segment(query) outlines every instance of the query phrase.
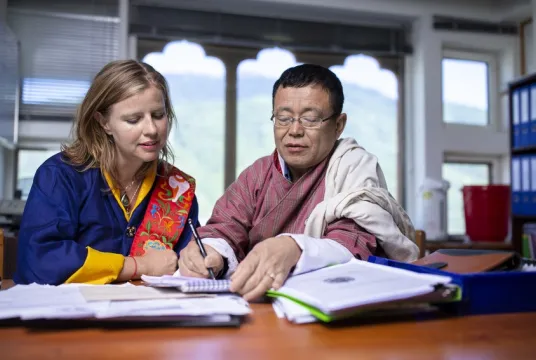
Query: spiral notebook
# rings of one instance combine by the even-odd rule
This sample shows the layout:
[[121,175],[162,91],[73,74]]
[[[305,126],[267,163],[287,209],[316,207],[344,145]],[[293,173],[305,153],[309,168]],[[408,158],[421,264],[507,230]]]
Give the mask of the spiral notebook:
[[521,261],[522,271],[532,272],[536,272],[536,259],[524,258],[522,258]]
[[155,287],[174,287],[184,293],[226,293],[230,292],[230,280],[224,280],[226,279],[219,280],[205,279],[179,276],[167,275],[158,277],[156,276],[152,276],[142,275],[141,280],[144,280],[145,285]]

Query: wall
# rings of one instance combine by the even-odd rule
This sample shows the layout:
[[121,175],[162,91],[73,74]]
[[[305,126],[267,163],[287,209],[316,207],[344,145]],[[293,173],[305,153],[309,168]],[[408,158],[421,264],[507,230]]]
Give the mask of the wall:
[[528,74],[532,73],[536,71],[536,65],[534,60],[533,32],[533,28],[534,30],[533,24],[528,24],[524,26],[524,41],[525,51],[524,56],[526,67],[526,73]]
[[[373,16],[379,14],[386,16],[415,18],[434,14],[438,15],[451,16],[483,20],[488,21],[501,21],[510,8],[507,6],[498,6],[497,1],[475,0],[468,1],[464,0],[436,1],[434,0],[362,0],[358,1],[352,0],[333,0],[329,1],[321,0],[250,0],[251,3],[288,4],[298,5],[298,4],[321,8],[338,9],[347,12],[354,11]],[[176,0],[167,0],[170,2]]]
[[525,63],[526,69],[525,67],[526,74],[536,73],[536,27],[534,23],[536,16],[536,0],[532,0],[532,6],[529,12],[526,12],[521,20],[525,21],[531,18],[533,23],[526,24],[524,27],[524,37],[523,37],[525,49],[524,56]]
[[[5,197],[4,196],[4,187],[5,182],[4,180],[6,173],[5,169],[6,169],[4,157],[6,156],[7,150],[3,150],[5,149],[0,145],[0,199]],[[7,0],[0,0],[0,21],[4,22],[6,21],[7,11]]]

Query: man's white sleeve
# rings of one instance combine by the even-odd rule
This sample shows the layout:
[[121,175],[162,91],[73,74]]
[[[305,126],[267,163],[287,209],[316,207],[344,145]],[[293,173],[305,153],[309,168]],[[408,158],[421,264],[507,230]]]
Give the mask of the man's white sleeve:
[[353,259],[352,253],[342,245],[335,241],[330,239],[318,238],[311,237],[303,234],[281,234],[277,236],[288,236],[292,238],[302,250],[301,255],[291,275],[295,275],[323,268],[330,265],[340,264],[345,263]]

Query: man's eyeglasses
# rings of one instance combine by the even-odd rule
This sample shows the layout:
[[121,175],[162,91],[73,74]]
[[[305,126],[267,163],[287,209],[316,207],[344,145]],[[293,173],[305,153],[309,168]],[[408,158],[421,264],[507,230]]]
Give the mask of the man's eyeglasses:
[[290,127],[294,121],[298,121],[305,128],[319,128],[322,123],[330,119],[337,114],[333,114],[325,118],[314,116],[305,116],[296,118],[286,115],[271,115],[273,116],[269,119],[274,122],[274,126],[282,128]]

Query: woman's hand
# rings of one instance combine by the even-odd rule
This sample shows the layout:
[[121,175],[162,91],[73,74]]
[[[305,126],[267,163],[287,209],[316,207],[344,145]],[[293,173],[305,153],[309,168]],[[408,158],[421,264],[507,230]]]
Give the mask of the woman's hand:
[[224,262],[223,258],[215,249],[208,245],[204,245],[207,255],[206,259],[202,256],[198,246],[195,241],[191,241],[180,253],[178,264],[181,276],[209,278],[209,274],[207,268],[211,267],[216,275],[220,273],[224,266]]
[[147,249],[142,257],[136,257],[136,261],[138,262],[138,269],[137,274],[138,276],[143,274],[153,276],[172,275],[177,269],[177,255],[175,251],[169,249],[163,250]]

